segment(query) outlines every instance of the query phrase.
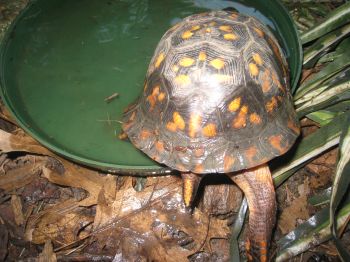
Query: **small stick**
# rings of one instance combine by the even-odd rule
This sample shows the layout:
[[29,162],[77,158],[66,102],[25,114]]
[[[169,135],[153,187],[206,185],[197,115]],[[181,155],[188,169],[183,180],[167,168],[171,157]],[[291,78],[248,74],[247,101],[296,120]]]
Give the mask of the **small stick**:
[[107,103],[111,102],[111,101],[119,96],[119,94],[117,93],[113,93],[113,94],[105,98],[104,101]]

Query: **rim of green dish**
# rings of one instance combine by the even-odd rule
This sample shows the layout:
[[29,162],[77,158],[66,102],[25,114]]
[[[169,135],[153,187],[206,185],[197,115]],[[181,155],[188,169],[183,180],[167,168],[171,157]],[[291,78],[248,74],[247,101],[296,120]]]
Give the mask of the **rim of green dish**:
[[[12,22],[6,31],[0,45],[0,94],[3,102],[14,118],[17,124],[36,140],[41,144],[57,154],[72,160],[78,163],[105,171],[137,175],[137,173],[144,172],[154,175],[159,173],[166,174],[170,173],[172,170],[167,167],[159,165],[147,166],[139,166],[121,165],[98,161],[78,156],[70,153],[48,142],[35,133],[29,126],[25,125],[21,116],[17,114],[9,100],[7,99],[5,86],[6,81],[4,75],[4,58],[6,54],[7,48],[11,41],[11,35],[16,26],[17,23],[27,11],[29,9],[36,3],[31,1],[25,8],[24,7]],[[300,64],[296,64],[293,72],[293,77],[291,77],[291,90],[294,91],[299,81],[302,68],[303,55],[302,50],[302,46],[298,31],[294,22],[287,9],[280,1],[276,0],[275,2],[282,12],[286,14],[289,21],[293,29],[294,38],[297,42],[297,48],[296,52],[298,52]]]

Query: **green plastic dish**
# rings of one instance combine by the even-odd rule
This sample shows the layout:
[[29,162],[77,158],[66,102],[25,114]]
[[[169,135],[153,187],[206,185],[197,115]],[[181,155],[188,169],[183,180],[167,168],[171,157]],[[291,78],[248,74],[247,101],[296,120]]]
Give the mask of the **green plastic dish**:
[[[120,0],[37,0],[28,6],[10,27],[1,45],[1,93],[4,102],[20,126],[43,145],[63,156],[80,163],[100,169],[125,173],[145,171],[153,172],[170,171],[151,160],[128,142],[118,140],[122,110],[140,94],[145,74],[150,59],[158,42],[163,34],[170,26],[186,16],[211,9],[221,9],[232,7],[243,13],[255,16],[273,29],[282,44],[289,61],[292,87],[297,84],[301,70],[302,58],[302,51],[297,31],[286,9],[276,0],[245,1],[165,0]],[[114,93],[119,93],[118,97],[108,103],[103,100]]]

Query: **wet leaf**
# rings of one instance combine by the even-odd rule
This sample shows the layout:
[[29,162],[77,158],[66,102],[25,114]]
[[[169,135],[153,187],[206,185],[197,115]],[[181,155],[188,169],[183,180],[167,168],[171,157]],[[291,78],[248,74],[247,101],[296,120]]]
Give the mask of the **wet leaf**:
[[[326,207],[307,220],[306,222],[302,224],[282,238],[277,242],[278,247],[278,251],[276,259],[277,262],[286,261],[292,257],[305,251],[312,247],[317,245],[330,239],[331,235],[329,215],[329,209],[330,208]],[[337,216],[337,229],[341,228],[347,221],[350,214],[350,203],[348,202],[339,212]]]
[[333,46],[339,42],[344,38],[350,33],[350,24],[348,24],[336,30],[331,32],[324,36],[320,38],[311,46],[304,52],[304,61],[303,63],[305,68],[309,68],[314,65],[316,61],[320,56],[326,52]]
[[232,227],[230,245],[230,257],[231,261],[240,261],[240,255],[238,243],[238,239],[243,227],[248,207],[248,203],[245,197],[242,202],[236,218],[234,223]]
[[331,194],[331,192],[332,188],[330,187],[321,192],[320,194],[313,196],[308,199],[308,203],[314,206],[320,206],[318,205],[328,204],[330,200]]
[[328,124],[322,127],[315,132],[308,136],[304,138],[298,143],[295,145],[294,152],[292,151],[286,155],[284,161],[284,165],[278,169],[273,171],[273,176],[275,187],[279,185],[289,177],[299,168],[307,163],[315,157],[320,154],[339,143],[340,136],[342,128],[344,122],[347,118],[350,113],[345,113],[337,117],[332,121]]
[[317,24],[312,28],[303,34],[301,36],[301,40],[303,44],[307,43],[318,38],[327,33],[349,22],[350,12],[350,4],[349,2],[342,5],[328,14],[323,22]]
[[[330,223],[332,230],[332,234],[335,239],[339,239],[339,235],[337,231],[337,222],[335,218],[337,209],[340,203],[347,191],[349,187],[350,181],[350,153],[350,114],[346,120],[345,120],[341,138],[340,141],[340,158],[338,163],[335,177],[332,190],[330,206]],[[340,241],[336,241],[336,246],[339,253],[343,261],[350,261],[350,254],[344,250]]]

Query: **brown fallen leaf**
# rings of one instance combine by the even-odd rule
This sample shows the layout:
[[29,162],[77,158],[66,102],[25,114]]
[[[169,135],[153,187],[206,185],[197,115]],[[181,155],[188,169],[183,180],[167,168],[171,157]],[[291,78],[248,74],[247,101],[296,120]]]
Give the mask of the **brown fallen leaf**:
[[14,214],[15,222],[18,226],[22,225],[24,222],[24,215],[23,215],[21,199],[16,195],[12,195],[11,198],[11,202],[12,210]]
[[51,241],[49,240],[48,239],[45,243],[43,251],[40,254],[38,258],[38,262],[57,262],[56,255],[53,251],[53,247]]

